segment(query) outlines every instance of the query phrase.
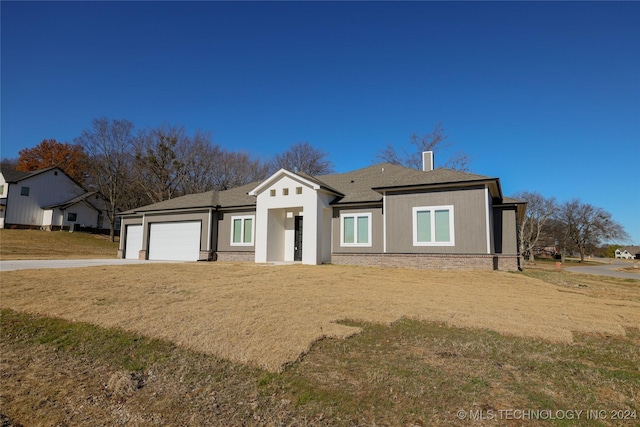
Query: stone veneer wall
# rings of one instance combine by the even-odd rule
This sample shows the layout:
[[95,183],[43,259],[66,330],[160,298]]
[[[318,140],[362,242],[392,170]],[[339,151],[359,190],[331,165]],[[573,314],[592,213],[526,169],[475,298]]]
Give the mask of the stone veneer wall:
[[360,253],[348,254],[344,253],[340,254],[333,253],[331,263],[339,265],[360,265],[386,267],[399,267],[421,269],[448,270],[494,270],[513,271],[518,269],[518,256],[491,255],[443,254],[364,254]]
[[235,252],[216,252],[215,256],[213,259],[217,261],[238,262],[255,262],[255,252],[240,251]]

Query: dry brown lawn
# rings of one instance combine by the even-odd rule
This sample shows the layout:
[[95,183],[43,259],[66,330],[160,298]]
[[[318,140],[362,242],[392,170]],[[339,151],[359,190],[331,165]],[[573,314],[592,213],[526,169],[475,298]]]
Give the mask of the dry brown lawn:
[[0,229],[0,259],[5,260],[36,259],[75,259],[116,258],[118,247],[118,242],[110,242],[108,236],[82,232],[50,231],[13,229]]
[[299,358],[316,341],[325,336],[343,338],[359,332],[358,328],[335,323],[340,320],[349,319],[389,324],[404,317],[445,323],[457,327],[490,329],[504,334],[571,343],[573,331],[623,336],[627,327],[640,328],[640,281],[604,282],[597,278],[590,278],[587,286],[571,287],[548,283],[521,274],[501,272],[445,272],[339,266],[266,266],[249,263],[212,263],[162,264],[56,270],[13,271],[0,273],[1,307],[127,330],[168,340],[191,349],[216,355],[237,362],[252,364],[274,371]]

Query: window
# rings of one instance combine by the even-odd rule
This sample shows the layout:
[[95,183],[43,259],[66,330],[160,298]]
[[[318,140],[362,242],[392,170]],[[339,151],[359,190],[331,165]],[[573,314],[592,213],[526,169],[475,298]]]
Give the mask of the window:
[[76,222],[77,220],[77,213],[73,213],[69,212],[68,214],[67,212],[67,221],[70,222]]
[[0,195],[4,194],[4,185],[0,185]]
[[371,246],[371,213],[364,213],[362,214],[341,214],[340,218],[341,226],[341,246]]
[[233,246],[249,246],[253,245],[253,231],[254,215],[250,216],[236,216],[232,217],[231,244]]
[[275,189],[271,189],[270,192],[270,197],[275,197],[276,195],[276,191]]
[[302,187],[296,187],[296,194],[298,195],[302,194]]
[[282,191],[282,195],[284,196],[288,196],[289,192],[289,189],[287,188],[283,188]]
[[29,196],[30,191],[30,187],[26,187],[25,186],[21,187],[21,195],[24,196]]
[[454,229],[454,207],[450,205],[449,206],[417,207],[413,207],[413,242],[414,246],[455,246]]

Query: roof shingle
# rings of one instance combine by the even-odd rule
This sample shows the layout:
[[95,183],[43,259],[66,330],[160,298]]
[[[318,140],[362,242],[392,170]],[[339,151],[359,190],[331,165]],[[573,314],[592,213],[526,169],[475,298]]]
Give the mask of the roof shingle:
[[[389,163],[381,163],[346,173],[324,175],[315,177],[302,173],[296,173],[304,178],[312,181],[332,192],[343,195],[336,198],[332,204],[336,205],[354,203],[378,202],[382,200],[382,194],[375,189],[386,189],[425,185],[439,185],[478,181],[497,180],[496,178],[446,169],[437,169],[430,171],[420,171]],[[196,208],[227,207],[238,207],[255,205],[256,197],[246,194],[261,183],[255,182],[224,191],[212,191],[184,196],[135,209],[124,213],[129,214],[137,212],[142,212]]]

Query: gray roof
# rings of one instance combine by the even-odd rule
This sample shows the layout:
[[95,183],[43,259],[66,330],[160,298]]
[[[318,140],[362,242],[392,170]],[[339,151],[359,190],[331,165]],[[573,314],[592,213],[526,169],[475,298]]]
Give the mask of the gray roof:
[[53,168],[44,169],[35,171],[20,171],[13,169],[4,169],[0,170],[0,171],[4,177],[5,181],[9,183],[15,183],[29,177],[47,171]]
[[527,201],[521,199],[517,199],[509,197],[503,197],[503,203],[506,204],[527,204]]
[[343,199],[334,201],[334,204],[340,204],[378,201],[382,200],[381,190],[387,190],[411,187],[442,185],[476,181],[497,181],[497,179],[484,176],[446,169],[437,169],[430,171],[423,171],[409,168],[389,163],[384,163],[371,166],[348,173],[322,176],[317,177],[346,195]]
[[209,208],[215,206],[214,199],[214,191],[208,191],[208,192],[192,194],[179,197],[160,202],[155,203],[124,212],[122,214],[131,214],[137,212],[144,212],[164,210],[170,210],[194,208]]
[[90,191],[92,192],[87,192],[78,196],[67,201],[50,205],[44,206],[43,205],[42,209],[47,209],[60,208],[64,210],[71,206],[83,201],[88,205],[93,208],[99,211],[101,211],[88,201],[86,199],[98,193],[95,191]]
[[[332,204],[337,205],[356,203],[378,202],[382,200],[381,190],[389,190],[425,186],[452,186],[463,184],[484,183],[488,182],[493,183],[496,193],[501,198],[499,179],[485,176],[446,169],[437,169],[430,171],[420,171],[389,163],[382,163],[356,170],[348,173],[313,176],[298,172],[296,174],[319,185],[323,188],[337,195]],[[223,191],[211,191],[203,193],[188,195],[138,208],[124,213],[128,214],[153,211],[220,207],[225,208],[251,206],[256,204],[256,197],[246,194],[262,182],[255,182],[232,189]]]

